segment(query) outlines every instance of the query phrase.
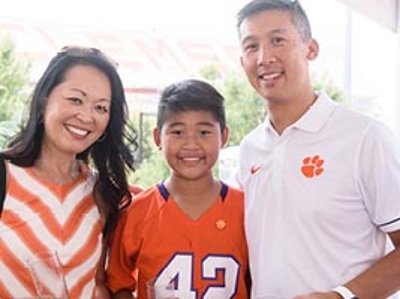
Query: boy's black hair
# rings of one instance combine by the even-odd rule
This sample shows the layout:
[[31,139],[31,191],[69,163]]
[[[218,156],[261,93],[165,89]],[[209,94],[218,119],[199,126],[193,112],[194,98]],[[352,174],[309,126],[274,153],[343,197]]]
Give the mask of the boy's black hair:
[[185,111],[189,111],[193,110],[210,112],[214,116],[215,120],[219,122],[221,131],[225,128],[226,124],[225,108],[224,103],[224,97],[210,84],[204,81],[193,79],[188,79],[170,85],[165,88],[161,94],[161,95],[158,107],[157,118],[157,128],[160,132],[163,125],[170,115],[173,114]]

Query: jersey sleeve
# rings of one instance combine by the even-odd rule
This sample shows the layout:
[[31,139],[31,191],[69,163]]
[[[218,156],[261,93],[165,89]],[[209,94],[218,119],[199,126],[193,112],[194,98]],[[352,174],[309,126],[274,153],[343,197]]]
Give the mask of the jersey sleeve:
[[111,239],[110,245],[109,258],[106,272],[107,276],[107,286],[113,293],[123,289],[134,291],[136,287],[136,281],[134,273],[135,269],[135,248],[131,245],[136,242],[132,238],[136,235],[131,228],[130,223],[131,219],[129,215],[129,212],[132,207],[132,205],[126,210],[122,211],[118,220],[117,225]]

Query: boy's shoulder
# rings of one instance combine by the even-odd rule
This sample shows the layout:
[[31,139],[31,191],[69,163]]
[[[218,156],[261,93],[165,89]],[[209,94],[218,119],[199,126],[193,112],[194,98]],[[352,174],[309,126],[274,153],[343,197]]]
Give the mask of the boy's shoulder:
[[236,195],[240,196],[244,196],[244,192],[239,187],[235,186],[232,184],[222,183],[225,184],[227,187],[228,191]]
[[147,188],[144,188],[140,190],[136,193],[132,193],[132,204],[130,205],[136,205],[140,204],[145,201],[147,201],[159,196],[158,185],[154,185]]
[[222,184],[225,185],[226,191],[225,200],[231,202],[237,202],[241,205],[244,201],[244,192],[240,189],[234,186],[224,183]]
[[132,200],[125,210],[127,215],[132,219],[143,219],[151,214],[155,213],[163,206],[165,202],[160,193],[157,184],[146,189],[140,190],[136,194],[132,192]]

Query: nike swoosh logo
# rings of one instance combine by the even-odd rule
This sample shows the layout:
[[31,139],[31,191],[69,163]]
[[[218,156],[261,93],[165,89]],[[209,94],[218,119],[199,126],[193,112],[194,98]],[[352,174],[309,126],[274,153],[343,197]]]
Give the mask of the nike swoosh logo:
[[252,175],[259,171],[261,168],[261,166],[252,166],[250,170],[250,171]]

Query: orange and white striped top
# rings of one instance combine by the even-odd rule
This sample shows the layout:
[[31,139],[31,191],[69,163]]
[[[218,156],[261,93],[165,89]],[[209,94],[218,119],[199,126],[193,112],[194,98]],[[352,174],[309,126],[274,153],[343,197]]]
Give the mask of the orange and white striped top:
[[34,174],[32,168],[22,168],[7,162],[7,192],[3,210],[0,221],[0,298],[28,298],[37,297],[34,285],[26,266],[26,260],[37,252],[48,250],[57,251],[63,268],[69,293],[71,298],[92,298],[95,287],[95,275],[101,254],[102,236],[102,224],[101,217],[92,195],[96,174],[85,166],[82,166],[81,177],[72,184],[60,185],[42,180]]

